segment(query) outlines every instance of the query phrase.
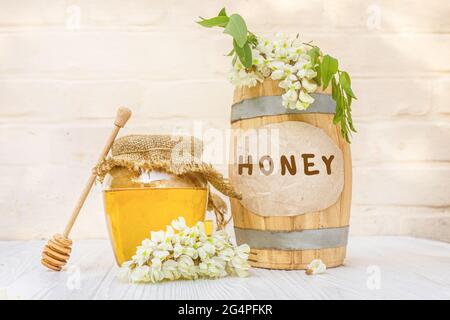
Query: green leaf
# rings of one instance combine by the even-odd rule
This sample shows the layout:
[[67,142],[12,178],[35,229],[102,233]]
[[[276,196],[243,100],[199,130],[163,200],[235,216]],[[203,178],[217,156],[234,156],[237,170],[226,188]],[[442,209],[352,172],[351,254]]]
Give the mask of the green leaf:
[[342,113],[336,113],[333,119],[333,124],[335,124],[335,125],[339,123],[340,121],[341,123],[342,117]]
[[356,97],[353,92],[351,88],[351,81],[349,76],[347,72],[343,71],[342,71],[339,76],[339,82],[345,92],[348,96],[353,98],[356,99]]
[[222,8],[219,13],[218,16],[227,16],[226,11],[226,9],[224,8]]
[[347,119],[344,117],[343,117],[340,123],[341,129],[341,133],[345,140],[349,143],[350,143],[349,134],[348,126],[347,123]]
[[200,21],[198,21],[196,22],[204,27],[205,27],[209,28],[218,26],[219,27],[224,27],[228,24],[229,20],[230,19],[226,16],[218,16],[208,19],[204,19]]
[[357,132],[355,128],[354,129],[353,121],[352,119],[350,110],[348,109],[346,114],[347,118],[347,121],[349,126],[352,131],[356,133]]
[[235,53],[235,49],[234,48],[225,56],[231,56]]
[[314,79],[319,87],[321,86],[321,68],[319,64],[315,69],[315,70],[317,74],[317,75]]
[[252,66],[252,52],[250,47],[248,43],[245,43],[243,47],[242,48],[237,44],[236,40],[233,40],[233,44],[236,54],[244,67],[249,68]]
[[345,104],[344,97],[340,94],[339,93],[338,105],[339,107],[337,109],[336,114],[340,122],[342,120],[345,113]]
[[229,21],[225,28],[224,33],[231,35],[234,39],[239,47],[242,49],[247,42],[247,34],[248,32],[246,24],[244,20],[241,16],[237,14],[234,14],[229,17]]
[[321,64],[321,69],[322,81],[323,89],[327,88],[332,78],[336,73],[338,70],[338,61],[334,58],[328,55],[325,55]]
[[320,61],[321,60],[317,59],[317,65],[314,69],[314,72],[315,70],[317,74],[315,78],[314,79],[319,87],[322,86],[322,73],[320,65]]
[[321,53],[319,48],[318,47],[314,47],[307,52],[307,53],[310,57],[311,61],[311,65],[312,65],[314,70],[317,72],[317,76],[314,79],[319,86],[321,85],[321,77],[320,62],[319,58]]
[[335,125],[341,122],[343,117],[342,109],[338,109],[333,119],[333,124],[335,124]]
[[314,66],[319,62],[318,59],[321,53],[319,48],[318,47],[314,47],[308,51],[307,54],[310,56],[311,60],[311,64]]
[[333,100],[337,101],[339,92],[338,93],[339,89],[337,85],[335,77],[332,77],[331,84],[332,82],[332,96]]
[[[349,128],[346,128],[346,124],[343,122],[341,122],[341,133],[345,139],[348,143],[351,143],[349,138],[348,129]],[[343,129],[344,127],[345,129]]]
[[255,35],[249,32],[249,34],[247,38],[247,42],[250,44],[254,45],[255,47],[257,44],[257,39]]
[[336,113],[333,118],[333,123],[335,126],[338,122],[339,124],[339,121],[336,116]]

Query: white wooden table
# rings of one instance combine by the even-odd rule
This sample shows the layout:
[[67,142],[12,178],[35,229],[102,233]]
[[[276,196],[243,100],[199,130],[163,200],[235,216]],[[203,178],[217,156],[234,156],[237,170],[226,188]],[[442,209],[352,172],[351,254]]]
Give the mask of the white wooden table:
[[325,274],[308,276],[302,271],[276,271],[260,269],[252,269],[250,278],[227,278],[216,280],[179,281],[156,284],[133,285],[120,281],[116,276],[118,268],[113,260],[112,250],[107,240],[87,240],[75,242],[73,255],[66,271],[58,273],[48,271],[39,264],[41,251],[44,241],[0,241],[0,287],[5,295],[27,299],[199,299],[393,299],[450,299],[450,244],[426,240],[401,237],[356,237],[350,239],[346,263],[344,267],[327,270]]

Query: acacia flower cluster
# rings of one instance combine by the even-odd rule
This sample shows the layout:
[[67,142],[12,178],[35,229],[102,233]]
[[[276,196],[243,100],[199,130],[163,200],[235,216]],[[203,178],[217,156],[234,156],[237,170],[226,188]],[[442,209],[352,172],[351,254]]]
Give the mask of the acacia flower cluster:
[[204,222],[198,222],[194,227],[188,227],[183,217],[179,217],[168,226],[165,231],[151,232],[151,237],[142,241],[142,245],[137,247],[136,253],[131,260],[124,263],[120,270],[119,276],[133,283],[146,282],[156,283],[165,280],[209,278],[215,279],[231,275],[236,275],[242,277],[248,276],[249,265],[247,261],[250,250],[249,246],[245,244],[236,247],[231,243],[229,235],[224,231],[218,231],[209,236],[205,232]]
[[285,91],[282,95],[282,104],[288,109],[306,110],[314,101],[312,94],[319,88],[325,90],[331,85],[332,97],[336,106],[336,111],[333,120],[333,124],[339,124],[341,133],[349,144],[352,132],[356,132],[351,115],[351,104],[356,97],[351,87],[351,80],[349,74],[345,71],[340,69],[338,60],[328,54],[324,55],[318,46],[307,43],[302,43],[297,35],[294,39],[278,34],[273,40],[261,37],[248,30],[247,25],[242,16],[236,13],[228,15],[225,8],[221,8],[217,16],[208,19],[201,17],[197,23],[206,28],[224,28],[223,32],[232,37],[233,48],[228,54],[232,59],[233,67],[229,75],[229,79],[234,85],[252,87],[268,78],[279,81],[279,86]]
[[314,47],[307,44],[302,43],[298,37],[291,39],[278,33],[273,40],[268,38],[256,37],[257,44],[252,50],[252,68],[245,68],[239,60],[235,60],[229,75],[230,82],[237,86],[243,86],[252,87],[266,78],[280,81],[279,85],[285,92],[282,96],[282,103],[286,108],[304,110],[308,108],[315,100],[310,94],[316,91],[318,86],[314,79],[318,75],[315,70],[317,66],[308,53]]

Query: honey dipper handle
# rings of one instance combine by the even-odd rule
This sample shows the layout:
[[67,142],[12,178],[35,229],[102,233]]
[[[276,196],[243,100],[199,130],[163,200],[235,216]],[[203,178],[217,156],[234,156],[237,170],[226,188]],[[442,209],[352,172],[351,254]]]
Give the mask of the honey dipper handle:
[[[97,162],[97,164],[101,162],[105,159],[108,154],[111,147],[121,128],[123,128],[126,123],[131,115],[131,110],[124,107],[120,107],[117,112],[116,118],[114,122],[114,127]],[[62,235],[66,238],[68,238],[70,232],[86,199],[96,179],[96,174],[92,173],[80,196],[76,205],[72,212],[70,219]]]

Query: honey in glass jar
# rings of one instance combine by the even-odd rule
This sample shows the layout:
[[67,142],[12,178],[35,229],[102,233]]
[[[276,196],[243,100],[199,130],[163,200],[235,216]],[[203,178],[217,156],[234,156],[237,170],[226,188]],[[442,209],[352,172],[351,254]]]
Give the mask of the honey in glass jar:
[[207,208],[215,213],[217,229],[223,228],[229,219],[225,219],[226,205],[217,195],[210,193],[209,184],[213,185],[218,191],[228,196],[235,197],[239,196],[223,177],[211,165],[201,161],[202,142],[194,137],[184,136],[158,135],[131,135],[117,139],[113,144],[111,156],[95,168],[96,173],[104,188],[103,194],[105,211],[108,229],[117,262],[120,266],[124,262],[130,260],[143,240],[150,237],[151,231],[165,230],[168,225],[180,216],[184,218],[188,226],[192,226],[201,221],[205,222],[205,232],[211,233],[212,223],[204,220]]
[[156,171],[142,172],[137,178],[125,168],[118,167],[112,170],[106,177],[104,184],[104,205],[108,228],[117,263],[120,265],[131,258],[136,251],[136,247],[140,245],[143,239],[149,238],[151,231],[165,230],[166,226],[170,225],[171,221],[181,216],[185,219],[188,226],[192,226],[199,221],[204,221],[208,195],[207,185],[198,178],[186,176],[180,177],[165,173]]

